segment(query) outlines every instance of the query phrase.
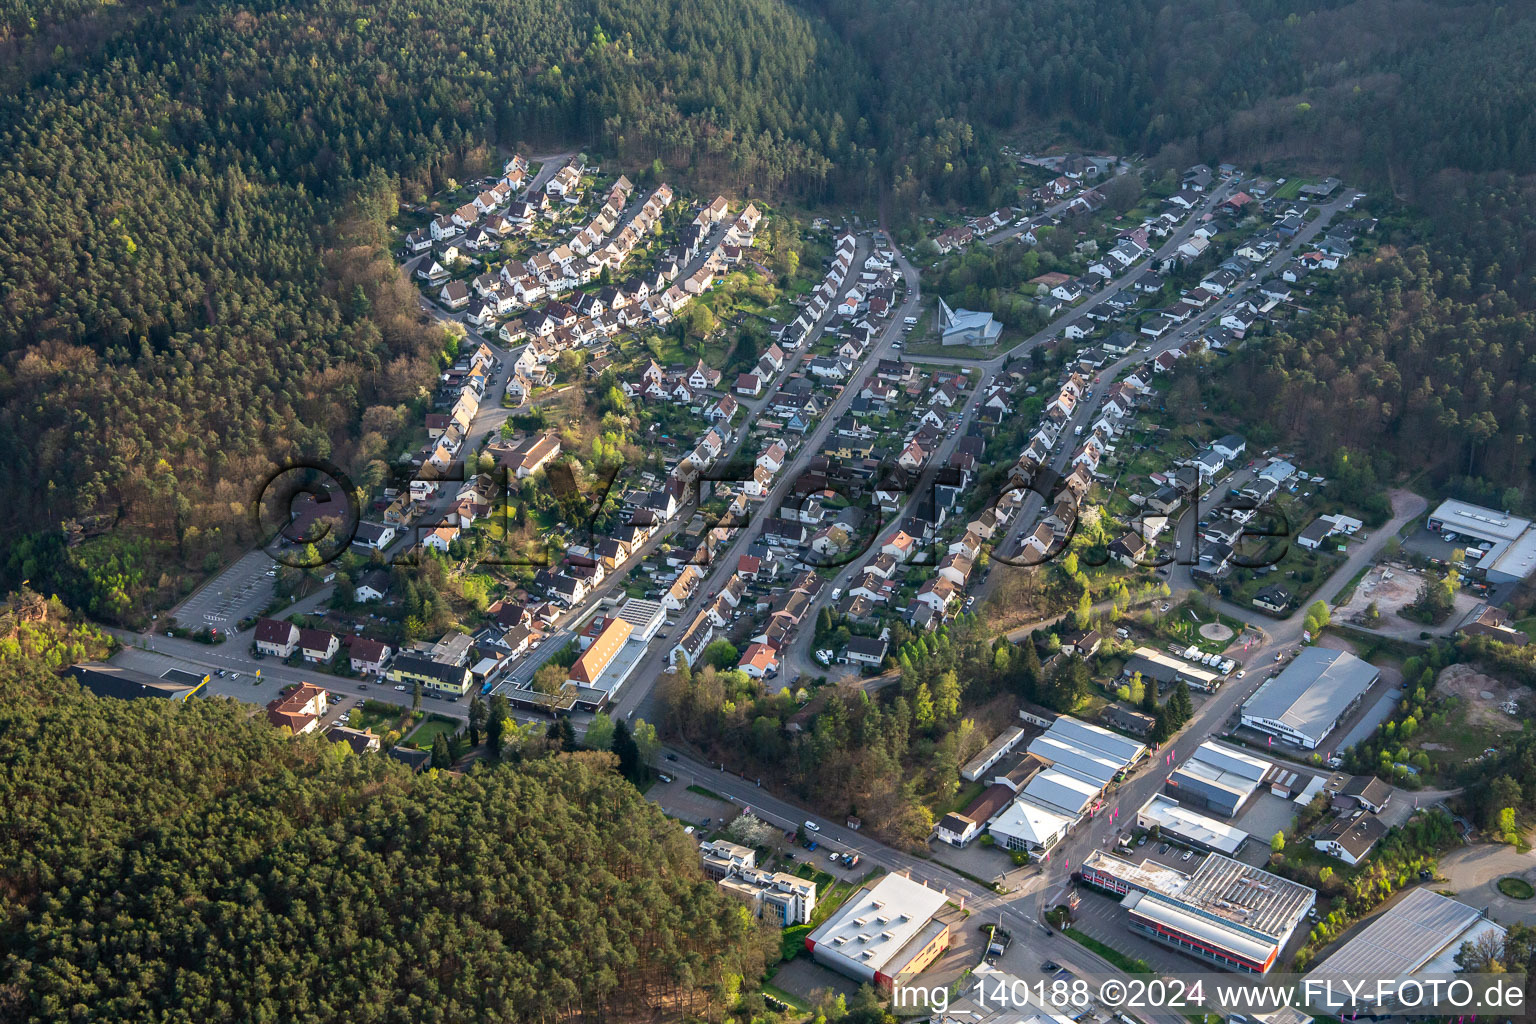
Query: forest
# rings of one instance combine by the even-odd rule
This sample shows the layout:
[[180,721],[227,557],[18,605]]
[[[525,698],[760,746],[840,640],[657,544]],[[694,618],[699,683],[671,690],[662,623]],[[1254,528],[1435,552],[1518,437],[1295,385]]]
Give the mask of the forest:
[[[835,157],[844,177],[862,175],[857,63],[826,29],[774,0],[661,5],[621,0],[563,5],[324,2],[190,5],[124,12],[118,28],[77,51],[63,44],[0,108],[0,294],[0,441],[25,456],[0,469],[0,485],[11,499],[7,533],[70,530],[89,542],[64,553],[52,539],[35,543],[6,566],[10,583],[29,577],[100,617],[121,620],[140,608],[143,592],[175,584],[160,574],[168,560],[194,568],[244,542],[249,485],[273,463],[296,453],[357,467],[377,458],[420,409],[445,341],[422,326],[415,293],[398,275],[386,249],[385,225],[397,203],[436,190],[447,177],[496,170],[511,148],[597,147],[632,165],[682,168],[724,187],[825,195]],[[33,42],[52,40],[45,17]]]
[[434,771],[414,776],[394,761],[313,736],[290,738],[226,699],[108,701],[90,696],[53,673],[73,661],[102,654],[103,638],[30,593],[0,612],[0,793],[8,827],[0,831],[0,1017],[9,1020],[347,1020],[370,1021],[545,1020],[653,1007],[662,1017],[719,1016],[760,974],[777,941],[702,876],[694,844],[617,772],[608,754],[524,754],[462,774]]
[[[1343,171],[1437,212],[1433,237],[1422,240],[1427,278],[1412,259],[1354,271],[1414,300],[1424,345],[1395,338],[1356,386],[1354,421],[1429,422],[1437,448],[1474,436],[1464,475],[1496,480],[1526,453],[1519,394],[1493,394],[1502,416],[1483,417],[1482,379],[1422,382],[1420,351],[1475,324],[1484,343],[1460,362],[1501,352],[1485,370],[1525,365],[1523,320],[1532,298],[1528,188],[1487,177],[1532,165],[1536,108],[1522,58],[1536,41],[1536,12],[1475,2],[1270,0],[1244,5],[1121,0],[1100,4],[837,0],[652,3],[641,0],[586,0],[565,4],[329,1],[94,6],[10,1],[0,8],[6,96],[0,107],[0,440],[25,457],[0,470],[11,511],[5,533],[34,536],[3,566],[7,582],[34,579],[96,616],[126,622],[245,544],[249,480],[296,452],[356,467],[377,460],[416,414],[443,347],[387,258],[384,227],[399,201],[415,201],[450,179],[495,169],[506,152],[574,148],[740,194],[782,195],[810,205],[879,203],[897,219],[934,203],[986,207],[1011,201],[1014,173],[997,149],[1008,138],[1036,136],[1147,154],[1163,165],[1217,158]],[[1372,337],[1392,322],[1343,298],[1324,337]],[[1285,399],[1276,373],[1302,358],[1286,352],[1268,373],[1270,392]]]

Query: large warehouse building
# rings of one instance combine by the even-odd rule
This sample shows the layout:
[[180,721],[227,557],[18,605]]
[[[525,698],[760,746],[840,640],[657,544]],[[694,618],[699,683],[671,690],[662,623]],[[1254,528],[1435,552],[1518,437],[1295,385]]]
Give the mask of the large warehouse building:
[[1190,873],[1149,859],[1139,864],[1097,849],[1086,858],[1079,873],[1082,882],[1122,897],[1132,931],[1228,970],[1267,974],[1282,950],[1315,902],[1316,894],[1311,888],[1215,853],[1205,855]]
[[1336,991],[1344,989],[1343,982],[1365,979],[1398,979],[1414,976],[1450,974],[1457,970],[1454,958],[1462,943],[1474,941],[1489,931],[1503,937],[1504,929],[1487,917],[1486,913],[1426,888],[1415,888],[1329,956],[1307,976],[1309,981],[1331,981]]
[[1175,795],[1180,802],[1191,807],[1211,811],[1229,818],[1236,817],[1259,789],[1264,778],[1274,768],[1273,764],[1234,748],[1207,741],[1197,748],[1191,758],[1169,775],[1166,785],[1168,792]]
[[1062,714],[1055,719],[1041,736],[1035,738],[1027,748],[1028,752],[1056,764],[1059,768],[1079,774],[1085,779],[1096,780],[1103,775],[1104,765],[1116,766],[1100,784],[1106,784],[1115,773],[1133,766],[1147,755],[1147,747],[1143,743]]
[[1536,568],[1536,531],[1529,520],[1491,509],[1452,499],[1442,502],[1427,519],[1428,530],[1456,536],[1452,542],[1466,550],[1468,565],[1474,565],[1490,583],[1510,583],[1529,577]]
[[1352,654],[1319,647],[1307,647],[1281,673],[1264,683],[1242,706],[1242,724],[1268,733],[1308,750],[1317,748],[1343,717],[1352,711],[1379,677],[1379,670]]
[[861,889],[806,939],[806,947],[817,961],[853,979],[889,992],[898,980],[924,970],[949,947],[949,925],[937,917],[948,899],[944,893],[900,875],[887,875],[872,886]]

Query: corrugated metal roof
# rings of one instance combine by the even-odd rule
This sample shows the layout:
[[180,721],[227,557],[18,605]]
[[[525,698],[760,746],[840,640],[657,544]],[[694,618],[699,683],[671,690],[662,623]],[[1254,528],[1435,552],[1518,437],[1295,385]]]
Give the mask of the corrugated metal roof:
[[1349,653],[1316,647],[1305,648],[1278,676],[1264,683],[1242,707],[1243,716],[1279,722],[1301,734],[1320,742],[1346,708],[1369,688],[1380,674],[1375,667]]
[[1425,888],[1416,888],[1330,956],[1307,977],[1323,979],[1397,978],[1415,972],[1482,918],[1479,910]]

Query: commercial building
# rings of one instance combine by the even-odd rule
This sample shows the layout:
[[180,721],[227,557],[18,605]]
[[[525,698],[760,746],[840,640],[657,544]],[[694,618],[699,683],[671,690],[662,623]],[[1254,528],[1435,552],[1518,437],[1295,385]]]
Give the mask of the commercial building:
[[1137,826],[1144,829],[1157,828],[1162,838],[1169,838],[1203,851],[1234,857],[1248,838],[1248,834],[1242,830],[1187,808],[1165,794],[1159,793],[1150,798],[1137,812]]
[[1021,792],[1020,796],[1037,805],[1069,817],[1074,822],[1081,818],[1098,799],[1102,787],[1073,774],[1049,767],[1031,779]]
[[659,601],[632,598],[622,603],[615,616],[631,625],[631,631],[628,638],[630,642],[650,643],[665,622],[666,610]]
[[1477,568],[1490,583],[1514,582],[1529,576],[1536,570],[1536,531],[1529,520],[1491,509],[1452,499],[1443,502],[1429,515],[1427,529],[1446,535],[1446,539],[1464,548],[1469,562],[1475,560]]
[[997,845],[1009,850],[1023,850],[1036,853],[1049,849],[1064,837],[1077,819],[1050,809],[1029,799],[1021,798],[1015,800],[990,824],[989,829]]
[[1005,729],[992,742],[962,769],[961,776],[967,781],[975,781],[982,777],[1021,741],[1026,734],[1024,729],[1017,727],[1010,727]]
[[1336,950],[1307,975],[1307,982],[1332,982],[1334,990],[1342,990],[1344,981],[1358,982],[1362,979],[1392,979],[1449,974],[1457,970],[1453,959],[1463,942],[1474,942],[1489,932],[1502,939],[1505,930],[1487,917],[1485,912],[1425,888],[1415,888]]
[[1077,875],[1083,883],[1125,897],[1122,901],[1132,931],[1228,970],[1267,974],[1317,898],[1315,890],[1219,854],[1205,854],[1189,873],[1151,860],[1139,864],[1097,849],[1088,855]]
[[752,868],[756,866],[756,853],[754,849],[724,840],[716,840],[700,843],[701,864],[708,878],[717,881],[745,868]]
[[1029,997],[1033,990],[1024,979],[996,969],[985,962],[977,966],[968,983],[941,1009],[937,1008],[930,1018],[931,1024],[1072,1024],[1072,1017],[1042,1009]]
[[1074,751],[1080,757],[1117,764],[1119,770],[1125,770],[1139,762],[1147,753],[1147,745],[1098,726],[1092,725],[1063,714],[1050,723],[1044,734],[1032,741],[1028,748],[1029,752],[1052,762],[1057,760],[1047,750],[1059,752],[1065,749]]
[[701,862],[707,877],[718,882],[722,890],[746,903],[756,916],[763,917],[781,928],[809,922],[816,906],[816,887],[814,882],[791,874],[766,870],[756,867],[756,852],[751,848],[723,840],[700,843]]
[[1121,674],[1126,678],[1139,672],[1144,680],[1155,680],[1160,690],[1166,689],[1181,681],[1191,688],[1213,693],[1220,685],[1221,677],[1219,673],[1146,647],[1137,647],[1126,661]]
[[160,678],[142,671],[101,662],[90,662],[73,665],[70,672],[78,682],[97,696],[121,699],[157,698],[175,701],[184,701],[201,691],[208,681],[208,675],[198,676],[173,670]]
[[1341,720],[1354,709],[1379,676],[1379,669],[1351,654],[1319,647],[1307,647],[1281,673],[1264,683],[1242,706],[1241,724],[1276,736],[1309,750],[1317,748]]
[[1194,808],[1211,811],[1229,818],[1237,816],[1259,789],[1263,780],[1274,768],[1274,764],[1236,749],[1212,742],[1201,744],[1187,761],[1170,774],[1166,783],[1167,792],[1176,796],[1179,802]]
[[719,884],[722,890],[746,903],[754,913],[780,928],[809,923],[816,904],[816,886],[814,882],[789,873],[756,868],[745,868],[721,880]]
[[1107,787],[1124,768],[1123,763],[1092,747],[1088,747],[1047,734],[1033,741],[1028,749],[1031,754],[1049,761],[1057,770],[1064,771],[1094,784],[1097,790]]
[[900,979],[918,973],[935,961],[949,947],[949,924],[938,917],[948,899],[944,893],[900,875],[886,875],[875,884],[861,889],[806,939],[806,947],[816,961],[858,982],[867,982],[884,991],[890,991]]

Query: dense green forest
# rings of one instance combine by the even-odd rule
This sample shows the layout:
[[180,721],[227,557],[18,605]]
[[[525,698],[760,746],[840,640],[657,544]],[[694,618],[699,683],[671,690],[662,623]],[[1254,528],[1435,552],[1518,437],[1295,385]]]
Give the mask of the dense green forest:
[[1536,155],[1536,85],[1525,71],[1536,36],[1536,10],[1473,0],[1191,0],[1117,0],[1089,5],[1063,0],[951,0],[942,4],[911,0],[808,0],[873,65],[889,126],[927,126],[940,118],[956,119],[982,131],[1065,125],[1108,147],[1126,146],[1151,156],[1171,146],[1174,159],[1303,160],[1329,170],[1346,169],[1413,189],[1408,177],[1450,168],[1483,171],[1528,169]]
[[[1428,277],[1415,276],[1413,256],[1362,270],[1435,310],[1424,336],[1457,348],[1463,365],[1501,345],[1498,367],[1525,365],[1525,336],[1508,318],[1531,304],[1529,193],[1516,183],[1490,187],[1490,174],[1526,171],[1536,154],[1536,98],[1524,57],[1536,46],[1536,10],[1452,0],[1204,0],[1178,5],[1148,0],[872,4],[869,0],[745,0],[404,3],[336,0],[94,5],[9,2],[0,7],[0,203],[0,441],[22,456],[0,471],[13,533],[45,531],[6,560],[9,582],[31,577],[95,615],[123,620],[172,595],[183,580],[171,566],[212,566],[242,541],[248,485],[275,459],[300,452],[357,467],[380,456],[415,414],[442,347],[386,256],[384,226],[399,199],[416,200],[449,179],[497,168],[506,150],[577,149],[705,186],[833,204],[881,202],[894,217],[941,202],[983,207],[1012,200],[1014,172],[997,151],[1004,139],[1076,140],[1177,165],[1197,158],[1344,172],[1441,214],[1422,246]],[[1421,366],[1404,350],[1412,374],[1390,416],[1435,421],[1431,448],[1452,447],[1478,415],[1478,380],[1430,382],[1450,416],[1414,412]],[[1524,484],[1530,455],[1515,406],[1502,405],[1499,440],[1460,472]],[[1344,296],[1324,321],[1335,335],[1372,335],[1369,313]],[[115,534],[65,552],[56,530],[74,519]],[[1487,346],[1461,347],[1462,314],[1441,306],[1477,308]],[[1469,304],[1455,270],[1499,291]]]
[[1318,290],[1307,302],[1311,315],[1240,351],[1215,400],[1248,417],[1257,409],[1279,437],[1298,440],[1343,472],[1336,453],[1347,452],[1352,472],[1366,471],[1373,491],[1402,473],[1505,508],[1528,508],[1536,448],[1532,420],[1536,405],[1536,366],[1531,345],[1536,336],[1536,288],[1528,260],[1536,186],[1509,180],[1466,188],[1444,179],[1448,201],[1432,222],[1385,221],[1381,248],[1362,259],[1347,261],[1333,278],[1307,282]]
[[[296,452],[354,465],[380,455],[431,378],[441,340],[420,327],[414,292],[401,283],[385,252],[383,230],[398,195],[416,198],[452,176],[500,168],[499,146],[597,146],[643,166],[657,160],[732,188],[823,192],[836,159],[843,180],[869,164],[858,140],[858,61],[824,29],[775,0],[658,5],[627,0],[551,5],[491,3],[324,3],[209,4],[154,8],[80,53],[67,48],[0,106],[0,345],[0,441],[22,456],[0,471],[14,529],[49,528],[87,513],[174,545],[183,563],[219,553],[242,527],[248,485],[272,461]],[[43,543],[9,565],[12,577],[43,581],[96,615],[125,616],[138,590],[157,586],[154,551],[124,550],[120,540],[66,559]],[[105,574],[120,577],[110,591],[95,582]]]
[[290,739],[232,700],[198,699],[185,703],[97,700],[53,674],[55,669],[101,651],[101,639],[36,599],[0,614],[0,799],[7,825],[0,833],[0,1017],[9,1020],[347,1020],[364,1021],[536,1020],[653,1006],[666,1016],[719,1014],[744,980],[761,976],[766,946],[778,943],[703,877],[692,842],[613,770],[608,754],[551,755],[476,770],[465,776],[434,772],[415,777],[395,762],[313,736]]

